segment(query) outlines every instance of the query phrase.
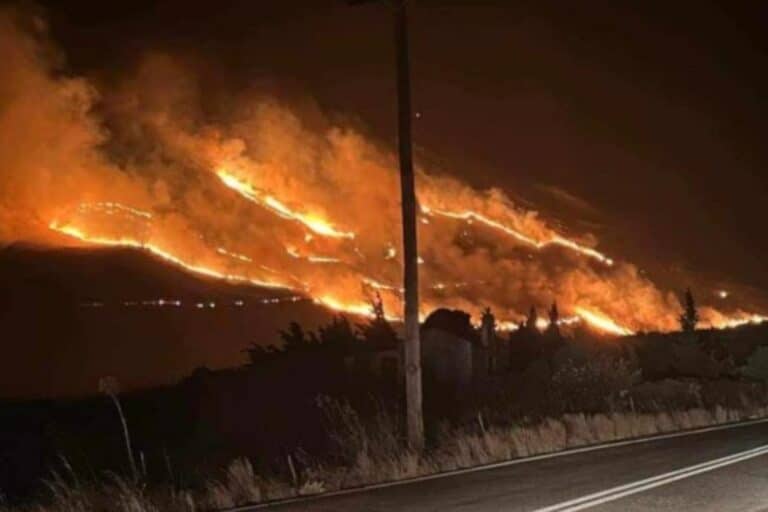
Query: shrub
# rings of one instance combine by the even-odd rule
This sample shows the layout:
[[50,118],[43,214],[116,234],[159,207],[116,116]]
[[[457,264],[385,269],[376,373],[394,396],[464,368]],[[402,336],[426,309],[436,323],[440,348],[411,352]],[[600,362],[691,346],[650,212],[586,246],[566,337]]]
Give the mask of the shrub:
[[568,360],[564,362],[553,372],[550,388],[551,395],[555,402],[566,412],[582,413],[587,412],[599,412],[616,409],[621,398],[640,377],[640,373],[633,361],[626,358],[601,355],[577,364],[574,360]]
[[768,381],[768,346],[760,346],[748,357],[745,365],[740,368],[741,374],[749,378],[756,379],[754,380]]

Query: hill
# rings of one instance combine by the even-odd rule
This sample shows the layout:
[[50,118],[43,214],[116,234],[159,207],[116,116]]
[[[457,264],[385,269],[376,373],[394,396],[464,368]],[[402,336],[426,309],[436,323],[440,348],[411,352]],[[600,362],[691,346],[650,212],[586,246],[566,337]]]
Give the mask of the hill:
[[94,393],[99,376],[114,374],[128,389],[172,382],[201,366],[216,368],[238,365],[244,361],[242,349],[253,342],[267,344],[278,341],[278,331],[296,318],[308,326],[327,320],[331,313],[305,298],[286,291],[238,285],[192,275],[171,264],[137,250],[125,249],[54,249],[15,245],[0,250],[0,316],[4,353],[0,361],[0,397],[47,397]]

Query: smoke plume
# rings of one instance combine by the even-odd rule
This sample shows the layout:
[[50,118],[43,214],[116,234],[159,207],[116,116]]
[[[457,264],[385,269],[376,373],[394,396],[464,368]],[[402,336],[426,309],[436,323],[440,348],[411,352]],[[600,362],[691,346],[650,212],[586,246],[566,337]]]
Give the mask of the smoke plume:
[[[48,37],[44,20],[7,9],[0,11],[0,58],[5,65],[0,94],[0,238],[5,243],[21,240],[52,244],[114,245],[136,247],[206,276],[302,291],[332,308],[365,313],[372,294],[380,293],[390,314],[396,315],[401,309],[400,213],[397,162],[393,151],[349,125],[327,117],[315,106],[296,106],[259,91],[206,91],[193,65],[167,54],[149,54],[119,81],[99,89],[87,79],[66,75],[62,57]],[[680,308],[676,297],[648,280],[632,264],[611,259],[600,251],[592,235],[565,236],[534,212],[517,207],[502,190],[476,191],[438,169],[419,167],[417,176],[423,308],[425,312],[437,306],[459,307],[475,314],[487,305],[504,321],[518,321],[531,305],[545,307],[556,300],[563,312],[617,332],[675,328]],[[707,307],[701,311],[705,321],[720,326],[748,316],[740,311],[734,317]]]

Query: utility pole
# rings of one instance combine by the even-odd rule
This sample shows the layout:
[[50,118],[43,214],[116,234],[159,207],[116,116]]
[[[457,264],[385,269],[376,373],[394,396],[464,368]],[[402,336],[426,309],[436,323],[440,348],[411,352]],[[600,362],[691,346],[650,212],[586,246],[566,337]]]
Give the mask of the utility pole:
[[[424,448],[424,434],[422,400],[421,354],[419,330],[419,281],[418,274],[417,205],[412,157],[411,124],[411,91],[407,15],[407,0],[390,0],[394,11],[394,34],[397,70],[398,114],[398,140],[401,192],[403,248],[404,310],[405,336],[404,359],[408,440],[413,449],[420,450]],[[373,0],[351,0],[353,4],[366,3]]]

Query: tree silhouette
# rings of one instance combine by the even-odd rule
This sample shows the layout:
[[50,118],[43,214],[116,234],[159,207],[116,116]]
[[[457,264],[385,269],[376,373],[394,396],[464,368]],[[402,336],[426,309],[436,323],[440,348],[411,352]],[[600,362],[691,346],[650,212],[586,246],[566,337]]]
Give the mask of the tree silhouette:
[[283,350],[287,352],[290,351],[309,348],[310,344],[310,341],[307,337],[302,327],[298,322],[292,321],[289,325],[288,331],[281,330],[279,333],[281,338],[283,341]]
[[487,307],[482,311],[481,322],[481,339],[484,345],[488,346],[492,344],[494,338],[496,333],[496,320],[489,307]]
[[559,313],[556,302],[553,302],[549,312],[549,323],[545,332],[548,337],[555,338],[560,338],[561,334],[559,328]]
[[347,352],[353,350],[358,346],[359,340],[354,330],[347,317],[340,315],[333,318],[329,324],[319,327],[315,345],[321,348],[341,352]]
[[374,316],[367,323],[357,325],[360,336],[367,344],[373,347],[390,348],[398,345],[400,341],[395,330],[386,318],[384,310],[383,302],[379,293],[377,292],[371,303],[371,308]]
[[679,319],[681,326],[683,332],[694,332],[699,321],[699,316],[691,290],[688,288],[685,293],[684,298],[684,310]]
[[538,329],[537,325],[538,319],[537,311],[534,305],[530,309],[529,314],[526,320],[526,329],[531,332],[536,332]]
[[274,359],[281,351],[273,345],[263,346],[255,342],[252,343],[243,351],[247,353],[251,365],[257,365]]

